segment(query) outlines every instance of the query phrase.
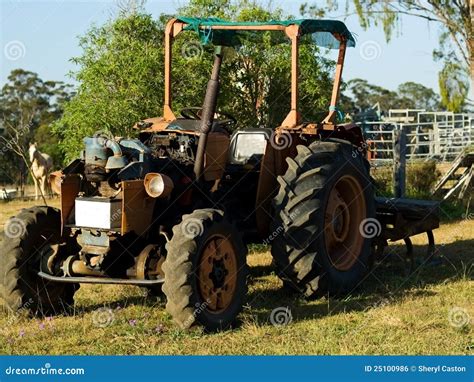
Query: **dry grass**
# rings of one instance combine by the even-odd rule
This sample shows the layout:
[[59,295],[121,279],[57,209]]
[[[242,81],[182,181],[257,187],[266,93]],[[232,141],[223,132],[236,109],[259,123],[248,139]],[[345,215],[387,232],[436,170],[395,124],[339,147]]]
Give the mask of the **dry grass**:
[[[5,223],[7,219],[18,214],[21,209],[36,205],[42,204],[42,201],[32,201],[28,202],[22,201],[14,201],[8,202],[0,201],[0,232],[3,232],[3,228]],[[59,199],[52,199],[47,201],[48,205],[59,208]]]
[[[405,275],[403,266],[395,254],[402,254],[403,247],[395,245],[390,248],[394,255],[379,263],[360,289],[344,300],[326,299],[308,302],[285,292],[270,266],[271,260],[268,252],[250,253],[249,260],[251,271],[248,304],[240,318],[241,324],[237,329],[216,334],[205,334],[199,328],[189,332],[178,330],[164,309],[163,301],[146,297],[144,290],[134,287],[84,285],[77,293],[75,311],[71,316],[31,319],[0,312],[0,353],[11,354],[469,354],[474,347],[472,324],[453,326],[448,314],[457,307],[474,319],[473,298],[472,263],[474,255],[474,221],[465,220],[460,222],[445,224],[435,232],[439,251],[445,258],[444,264],[435,267],[423,266],[409,276]],[[292,323],[277,328],[270,323],[271,311],[278,307],[287,307],[291,310]],[[20,203],[0,204],[0,226],[21,207]],[[97,327],[97,308],[111,308],[113,320],[107,327]],[[415,253],[421,257],[426,248],[425,237],[414,237]]]

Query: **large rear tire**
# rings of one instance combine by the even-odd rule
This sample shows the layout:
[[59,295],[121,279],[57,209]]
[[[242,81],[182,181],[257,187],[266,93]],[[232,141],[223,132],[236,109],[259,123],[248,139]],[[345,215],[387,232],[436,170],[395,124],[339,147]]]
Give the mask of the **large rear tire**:
[[167,298],[166,309],[183,330],[195,324],[199,324],[209,331],[225,330],[234,324],[238,315],[242,309],[247,290],[246,278],[247,278],[246,250],[241,237],[235,226],[229,223],[224,217],[221,211],[210,209],[201,209],[183,217],[182,222],[173,228],[173,237],[167,244],[167,253],[163,268],[165,279],[162,289]]
[[61,220],[59,210],[49,207],[35,207],[22,210],[17,216],[7,221],[0,251],[0,295],[11,310],[46,315],[65,313],[69,311],[73,303],[73,296],[79,286],[75,284],[68,284],[56,283],[45,280],[38,276],[38,271],[47,269],[47,261],[52,254],[56,245],[61,244]]
[[297,146],[298,154],[294,159],[287,158],[288,168],[284,176],[278,178],[281,187],[274,201],[275,215],[272,232],[278,233],[272,243],[272,253],[277,270],[284,283],[309,298],[319,297],[326,294],[335,295],[346,294],[355,288],[362,280],[370,268],[371,262],[371,238],[362,236],[363,226],[375,216],[374,198],[368,163],[358,150],[346,141],[335,140],[313,142],[310,146]]

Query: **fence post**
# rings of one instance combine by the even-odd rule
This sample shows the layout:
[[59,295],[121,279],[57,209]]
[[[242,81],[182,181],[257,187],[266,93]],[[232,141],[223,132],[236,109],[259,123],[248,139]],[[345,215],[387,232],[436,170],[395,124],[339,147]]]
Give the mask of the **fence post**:
[[400,128],[395,130],[393,136],[393,156],[394,160],[393,175],[393,189],[395,197],[400,198],[405,196],[406,182],[406,133],[402,124]]
[[441,149],[440,134],[439,127],[438,123],[434,123],[433,126],[433,140],[434,150],[432,154],[432,156],[436,155],[437,156],[441,154]]

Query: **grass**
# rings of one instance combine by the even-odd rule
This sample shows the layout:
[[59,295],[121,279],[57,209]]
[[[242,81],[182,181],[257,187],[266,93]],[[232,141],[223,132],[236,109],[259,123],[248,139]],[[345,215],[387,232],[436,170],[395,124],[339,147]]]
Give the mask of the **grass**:
[[[240,317],[240,325],[236,329],[215,334],[205,334],[198,328],[187,332],[177,329],[164,308],[164,301],[146,296],[144,290],[134,287],[83,285],[76,295],[75,312],[69,316],[28,318],[6,312],[0,313],[0,354],[338,354],[472,354],[474,346],[472,325],[467,320],[474,320],[472,268],[474,249],[474,220],[444,223],[435,233],[438,251],[445,259],[441,266],[422,266],[408,276],[398,256],[403,253],[403,247],[395,244],[390,247],[391,256],[376,264],[372,273],[356,292],[342,300],[324,299],[308,302],[286,292],[271,268],[271,258],[266,248],[260,246],[251,251],[248,258],[251,268],[248,303]],[[291,322],[282,326],[273,326],[270,319],[273,310],[279,307],[291,312]],[[0,226],[24,204],[12,202],[0,206]],[[413,239],[416,254],[420,259],[426,249],[425,236],[418,236]],[[99,328],[98,321],[109,325]]]

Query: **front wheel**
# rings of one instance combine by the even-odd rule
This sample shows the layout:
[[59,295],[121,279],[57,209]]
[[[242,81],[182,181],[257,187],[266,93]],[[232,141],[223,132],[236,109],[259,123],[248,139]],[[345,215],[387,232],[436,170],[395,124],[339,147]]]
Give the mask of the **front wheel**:
[[173,318],[183,329],[188,328],[195,324],[199,324],[209,331],[224,330],[233,325],[242,308],[247,290],[246,280],[247,274],[246,254],[247,250],[237,229],[225,219],[221,211],[210,209],[201,209],[183,217],[182,222],[173,228],[173,237],[167,244],[167,253],[163,268],[165,279],[162,289],[167,298],[166,308]]
[[6,222],[3,241],[0,250],[0,278],[1,286],[0,293],[8,308],[14,311],[20,311],[46,315],[67,312],[73,304],[73,296],[79,286],[75,284],[64,284],[47,281],[37,275],[40,270],[45,271],[48,267],[48,260],[52,258],[61,241],[61,218],[58,210],[50,207],[35,207],[23,210],[15,217]]
[[278,272],[284,283],[309,297],[316,297],[326,294],[336,295],[348,293],[362,281],[371,264],[371,233],[366,234],[366,225],[374,224],[375,210],[373,190],[367,161],[348,142],[333,140],[313,143],[308,147],[298,145],[298,154],[294,159],[288,158],[288,169],[285,175],[278,178],[281,186],[278,194],[275,199],[275,217],[272,231],[279,233],[272,243],[272,253]]

